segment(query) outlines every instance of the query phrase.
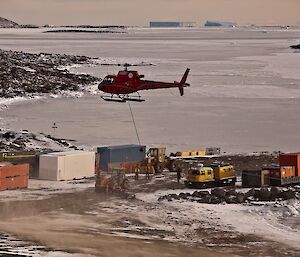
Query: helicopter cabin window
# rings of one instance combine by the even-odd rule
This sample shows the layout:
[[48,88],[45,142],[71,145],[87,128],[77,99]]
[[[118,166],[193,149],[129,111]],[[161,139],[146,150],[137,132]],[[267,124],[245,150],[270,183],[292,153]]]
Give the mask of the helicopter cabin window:
[[109,77],[107,78],[105,78],[105,82],[108,84],[112,84],[114,79]]
[[117,75],[123,76],[127,76],[128,72],[126,71],[119,71],[119,74]]

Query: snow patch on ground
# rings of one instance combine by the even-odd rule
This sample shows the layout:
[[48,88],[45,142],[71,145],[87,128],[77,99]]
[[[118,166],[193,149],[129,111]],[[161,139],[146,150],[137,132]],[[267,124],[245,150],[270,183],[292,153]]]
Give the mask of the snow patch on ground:
[[78,98],[83,96],[84,94],[84,92],[78,91],[72,91],[66,90],[68,91],[61,91],[60,93],[56,94],[48,93],[50,94],[34,94],[24,97],[4,98],[0,98],[0,110],[6,110],[9,106],[10,105],[16,104],[24,102],[40,100],[50,98],[58,98],[69,97]]
[[[299,199],[286,201],[280,202],[263,203],[265,204],[261,206],[244,204],[220,204],[216,205],[210,204],[203,204],[196,202],[190,202],[182,200],[177,200],[169,202],[159,202],[161,212],[157,215],[161,216],[168,210],[172,210],[172,218],[180,220],[189,217],[196,220],[198,224],[205,222],[210,227],[216,227],[221,228],[224,230],[234,230],[241,233],[250,234],[263,237],[269,240],[277,241],[288,245],[296,249],[300,249],[300,230],[299,223],[300,203]],[[190,190],[173,190],[159,191],[152,194],[140,193],[136,195],[136,198],[148,203],[156,203],[159,196],[173,193],[177,194],[181,192],[187,193],[187,191],[191,193],[196,190]],[[283,222],[291,217],[295,217],[295,223],[291,224],[287,224]],[[185,229],[181,226],[175,229],[176,231]]]
[[299,53],[295,52],[291,53],[287,53],[278,53],[271,56],[261,56],[241,57],[236,59],[241,60],[260,61],[266,64],[264,71],[274,74],[274,73],[279,75],[283,78],[294,79],[300,79],[299,66],[300,68],[300,57]]
[[98,88],[99,83],[93,83],[95,84],[91,84],[87,86],[82,87],[82,90],[86,93],[93,95],[100,95],[102,93]]
[[[32,98],[28,97],[17,97],[13,98],[0,98],[0,110],[4,110],[7,109],[8,106],[12,104],[23,102],[30,100],[32,100]],[[36,97],[35,99],[37,99]]]
[[0,191],[0,201],[5,202],[20,200],[39,200],[49,198],[56,194],[71,193],[83,191],[89,188],[94,188],[95,183],[94,179],[86,179],[70,181],[48,181],[44,180],[30,179],[28,189],[18,190],[12,190]]

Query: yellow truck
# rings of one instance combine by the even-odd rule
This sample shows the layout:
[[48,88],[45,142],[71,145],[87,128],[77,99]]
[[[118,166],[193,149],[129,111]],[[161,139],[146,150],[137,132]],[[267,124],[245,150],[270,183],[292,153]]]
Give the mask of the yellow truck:
[[213,185],[215,180],[214,179],[214,173],[212,168],[211,167],[207,167],[199,166],[197,167],[193,167],[189,168],[186,174],[186,178],[185,183],[187,187],[199,188],[203,188],[208,187]]
[[205,167],[202,165],[195,167],[191,167],[187,170],[186,175],[186,179],[185,183],[187,187],[204,188],[214,186],[218,186],[235,185],[236,180],[236,176],[234,168],[232,165],[219,163],[214,163],[209,167]]

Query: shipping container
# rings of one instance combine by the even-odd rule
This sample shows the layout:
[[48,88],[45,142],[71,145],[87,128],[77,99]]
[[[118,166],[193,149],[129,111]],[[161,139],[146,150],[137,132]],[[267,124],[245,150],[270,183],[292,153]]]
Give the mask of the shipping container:
[[270,184],[269,170],[245,170],[243,171],[242,172],[242,187],[259,187],[271,185]]
[[38,176],[38,154],[34,151],[22,151],[18,152],[0,152],[0,161],[9,162],[13,164],[29,164],[29,176],[32,178],[37,178]]
[[100,154],[99,153],[95,153],[95,174],[99,174],[97,173],[100,172]]
[[237,25],[237,23],[228,21],[205,21],[207,22],[203,25],[206,27],[224,27],[229,28],[236,27]]
[[270,174],[270,185],[274,186],[278,186],[286,184],[287,181],[289,181],[288,178],[295,177],[295,167],[291,166],[274,166],[267,168],[269,170]]
[[294,177],[295,175],[295,167],[291,166],[280,166],[276,167],[267,168],[270,172],[270,177],[273,178],[279,178],[290,177]]
[[142,161],[138,161],[140,162],[131,162],[113,163],[109,163],[108,166],[108,171],[112,171],[116,169],[119,170],[121,170],[127,173],[134,173],[136,168],[139,168],[141,174],[145,172],[145,166],[143,164],[145,163]]
[[197,26],[196,22],[190,21],[183,22],[175,21],[150,21],[150,24],[149,24],[151,28],[158,28],[167,27],[165,28],[174,27],[195,27]]
[[0,179],[0,189],[1,191],[5,190],[20,189],[28,188],[28,176],[18,176],[16,177],[12,177],[8,178]]
[[29,174],[29,165],[27,164],[21,164],[19,165],[14,165],[4,166],[0,167],[0,179],[13,177],[22,176],[28,176]]
[[236,176],[234,168],[232,165],[222,165],[212,164],[211,167],[212,167],[214,172],[214,176],[216,180],[221,180],[235,177]]
[[205,156],[206,152],[205,150],[198,150],[196,151],[186,151],[176,152],[176,154],[175,155],[179,157],[190,157],[201,156]]
[[51,153],[43,155],[40,155],[39,172],[39,179],[59,181],[60,180],[67,180],[80,179],[85,178],[94,177],[95,173],[95,152],[77,151],[73,151],[71,152],[63,152]]
[[27,188],[28,186],[29,169],[29,165],[27,164],[24,164],[20,165],[11,165],[1,166],[0,169],[0,190],[14,189],[23,188]]
[[168,22],[164,21],[160,22],[161,21],[150,21],[150,26],[151,28],[162,27],[180,27],[180,22],[176,21],[172,21]]
[[280,166],[294,166],[295,168],[295,176],[300,176],[300,153],[291,153],[287,154],[280,154],[279,158],[279,162]]
[[280,176],[284,178],[285,177],[294,177],[295,175],[295,167],[293,166],[281,166],[280,175],[282,175]]
[[221,148],[217,147],[207,147],[205,151],[206,153],[206,155],[220,155],[221,153]]
[[122,145],[116,146],[98,147],[96,152],[100,154],[99,155],[100,170],[105,171],[109,171],[113,168],[120,168],[123,166],[128,166],[133,165],[137,163],[140,163],[145,160],[146,156],[146,146],[142,145],[137,145],[131,144],[133,145]]

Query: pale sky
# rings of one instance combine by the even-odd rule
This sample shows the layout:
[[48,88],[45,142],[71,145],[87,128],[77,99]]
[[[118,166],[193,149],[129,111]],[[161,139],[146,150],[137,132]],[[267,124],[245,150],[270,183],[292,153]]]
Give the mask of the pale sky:
[[0,0],[0,17],[8,18],[22,24],[37,24],[41,25],[46,24],[62,25],[89,24],[99,25],[110,24],[148,26],[149,21],[195,21],[199,25],[203,25],[206,20],[234,21],[241,25],[250,24],[266,25],[279,24],[300,25],[300,0]]

